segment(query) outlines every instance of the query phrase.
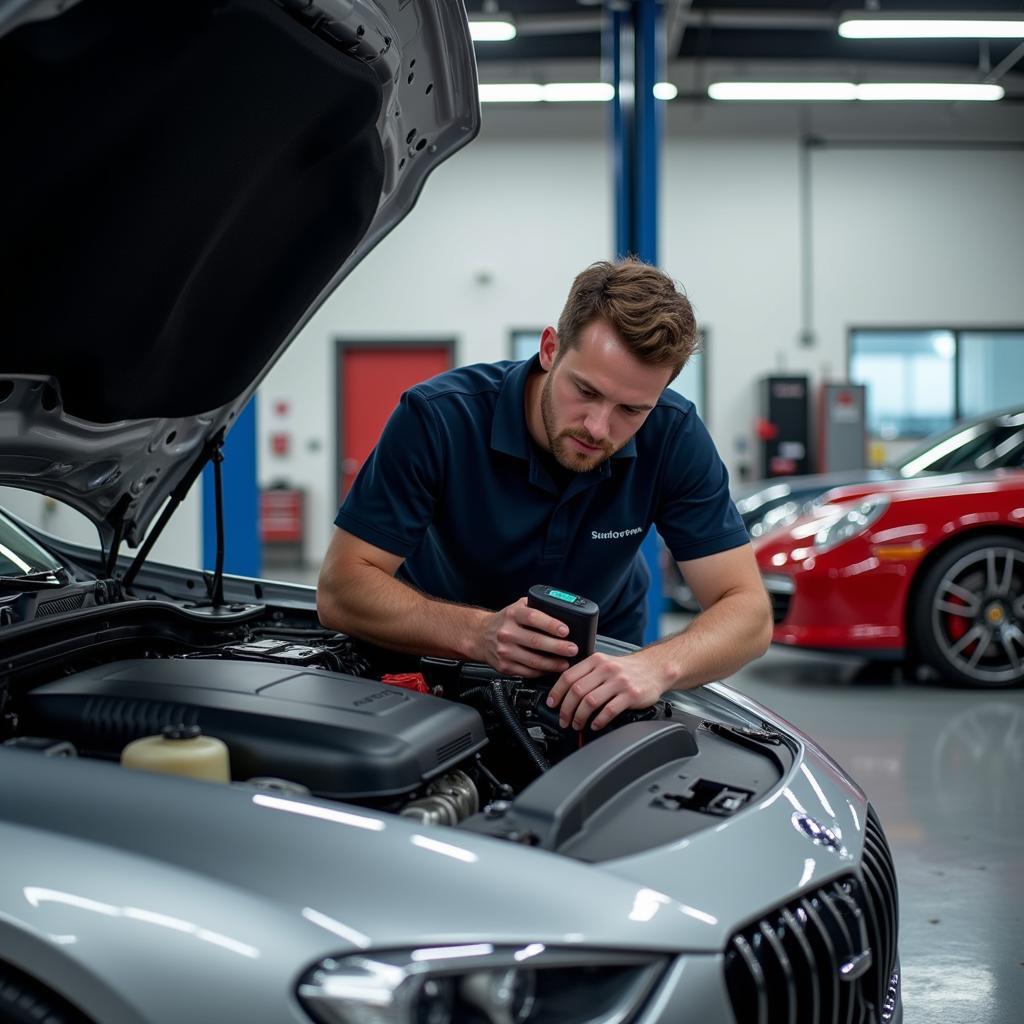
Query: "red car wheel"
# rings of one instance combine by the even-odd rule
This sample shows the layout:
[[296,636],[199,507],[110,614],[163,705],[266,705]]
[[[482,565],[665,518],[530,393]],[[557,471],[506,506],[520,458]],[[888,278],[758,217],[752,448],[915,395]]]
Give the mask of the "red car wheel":
[[945,681],[968,686],[1007,687],[1024,684],[1024,541],[1009,536],[987,535],[967,540],[949,550],[926,571],[913,612],[915,634],[922,657]]

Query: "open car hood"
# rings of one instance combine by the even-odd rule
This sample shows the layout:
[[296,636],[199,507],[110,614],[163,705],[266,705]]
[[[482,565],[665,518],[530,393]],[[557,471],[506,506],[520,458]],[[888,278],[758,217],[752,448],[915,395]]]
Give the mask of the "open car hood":
[[475,63],[463,5],[457,0],[85,0],[0,0],[0,209],[5,257],[0,283],[0,484],[30,489],[65,501],[96,522],[105,545],[122,537],[136,546],[168,496],[182,497],[271,366],[333,289],[413,206],[428,173],[480,130]]

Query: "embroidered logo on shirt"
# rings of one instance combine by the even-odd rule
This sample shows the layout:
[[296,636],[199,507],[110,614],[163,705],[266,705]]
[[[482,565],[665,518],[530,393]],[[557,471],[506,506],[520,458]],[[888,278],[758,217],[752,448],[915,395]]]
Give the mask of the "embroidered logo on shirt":
[[591,539],[596,540],[619,539],[639,534],[643,532],[643,528],[639,526],[626,529],[602,532],[596,531],[591,531]]

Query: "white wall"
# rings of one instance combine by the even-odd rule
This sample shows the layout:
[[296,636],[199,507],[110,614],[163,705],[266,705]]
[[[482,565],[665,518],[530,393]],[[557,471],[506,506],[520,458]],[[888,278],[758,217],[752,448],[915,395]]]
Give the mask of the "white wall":
[[[743,134],[729,134],[729,123],[679,115],[669,123],[662,177],[661,253],[664,268],[684,284],[709,335],[709,425],[731,470],[755,461],[751,425],[756,412],[755,377],[781,370],[837,379],[846,372],[846,330],[853,325],[1024,325],[1024,296],[1018,242],[1024,228],[1024,151],[865,145],[825,146],[811,150],[814,345],[801,345],[800,130],[809,126],[796,115],[775,112],[762,124],[745,119]],[[317,316],[261,388],[260,482],[283,478],[309,489],[308,555],[318,561],[329,534],[334,510],[334,339],[455,338],[458,362],[506,358],[509,330],[555,321],[572,276],[588,262],[609,256],[613,244],[611,169],[600,116],[562,111],[531,111],[533,131],[525,114],[492,113],[480,138],[436,172],[412,214],[355,272]],[[269,456],[266,434],[275,428],[293,432],[296,454],[285,459]],[[933,137],[950,125],[930,111],[921,122]],[[273,415],[272,402],[287,398],[294,410],[284,421]],[[849,121],[847,136],[864,138],[864,121]]]
[[745,141],[724,139],[668,141],[665,158],[661,247],[663,268],[683,283],[707,332],[706,352],[708,381],[707,422],[732,474],[752,458],[751,426],[757,413],[754,378],[776,370],[796,370],[794,351],[800,323],[798,242],[799,236],[797,175],[798,149],[791,141],[767,138]]
[[816,299],[823,354],[835,356],[834,372],[844,365],[847,326],[1018,326],[1024,323],[1024,300],[1019,239],[1024,226],[1024,151],[906,150],[824,149],[813,154]]

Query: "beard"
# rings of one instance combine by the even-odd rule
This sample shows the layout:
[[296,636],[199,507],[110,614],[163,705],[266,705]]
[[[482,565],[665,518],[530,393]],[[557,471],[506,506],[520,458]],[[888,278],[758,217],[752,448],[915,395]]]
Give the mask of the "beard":
[[[558,430],[555,414],[552,387],[552,373],[548,372],[541,393],[541,409],[543,422],[551,454],[562,467],[573,472],[585,473],[598,467],[615,453],[616,447],[609,441],[599,441],[581,428],[577,429],[569,428]],[[576,439],[587,445],[601,449],[595,453],[584,453],[570,443],[570,438]]]

